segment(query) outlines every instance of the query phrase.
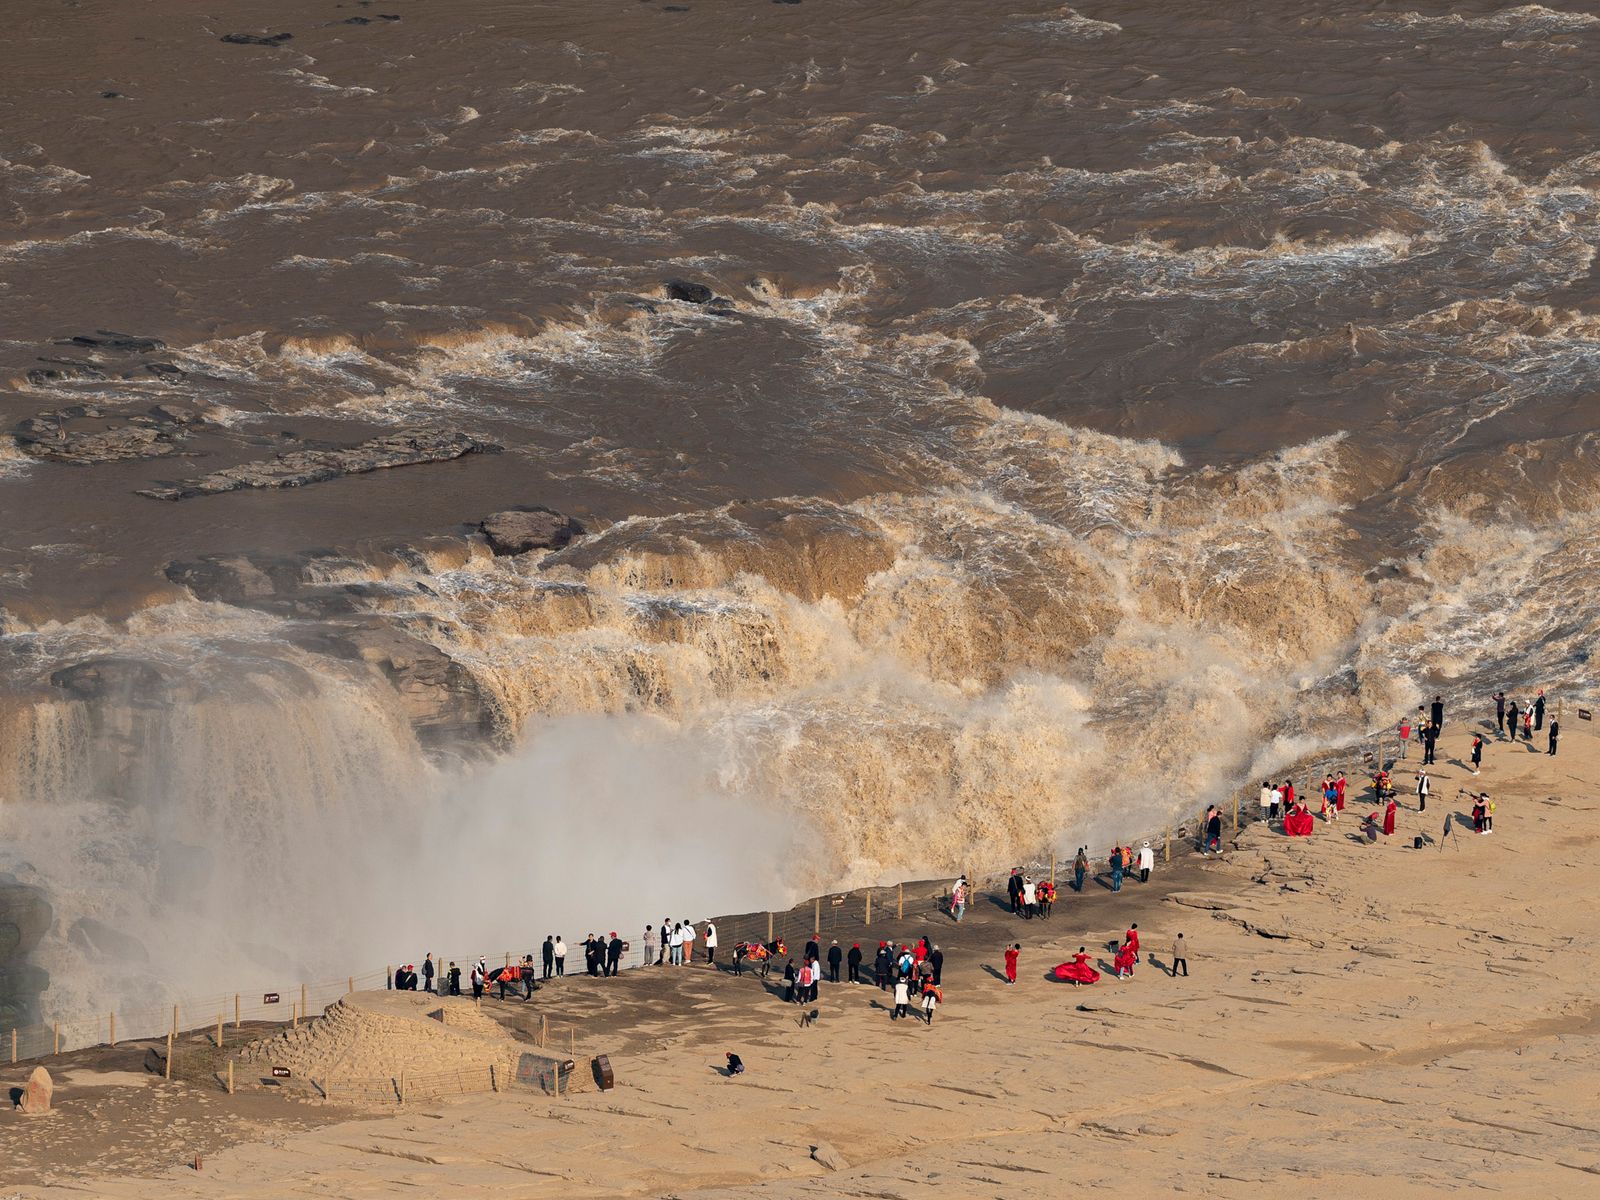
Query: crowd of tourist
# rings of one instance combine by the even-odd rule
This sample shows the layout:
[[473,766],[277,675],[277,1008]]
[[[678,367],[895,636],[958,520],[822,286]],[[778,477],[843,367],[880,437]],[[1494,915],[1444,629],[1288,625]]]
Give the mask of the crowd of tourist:
[[[944,952],[925,935],[904,945],[883,939],[865,950],[858,940],[844,947],[835,938],[824,950],[820,933],[811,935],[797,959],[781,937],[735,943],[728,970],[740,977],[749,969],[766,982],[775,964],[782,964],[781,983],[773,986],[787,1003],[808,1007],[818,1001],[822,984],[869,985],[890,994],[889,1015],[893,1021],[915,1016],[930,1026],[943,997]],[[1433,790],[1432,768],[1445,715],[1441,697],[1399,723],[1396,762],[1377,761],[1370,772],[1372,795],[1379,806],[1360,822],[1369,840],[1396,833],[1399,803],[1394,775],[1414,736],[1424,748],[1411,790],[1417,814],[1425,813]],[[1314,791],[1319,804],[1313,813],[1311,796],[1297,792],[1292,779],[1262,781],[1259,792],[1260,818],[1290,836],[1310,836],[1318,819],[1334,824],[1354,798],[1347,773],[1328,771]],[[466,969],[466,985],[475,1000],[492,993],[500,1000],[528,1000],[543,982],[564,976],[568,947],[560,934],[549,934],[538,952],[492,968],[482,956]],[[703,964],[717,970],[718,932],[715,922],[666,919],[644,926],[636,967],[692,967],[698,952]],[[1053,862],[1048,876],[1013,867],[1005,884],[1010,913],[1021,920],[1050,919],[1059,898]],[[1530,703],[1495,693],[1496,730],[1514,743],[1545,729],[1546,699],[1542,689]],[[405,964],[390,976],[393,988],[461,995],[463,971],[453,960],[441,968],[430,952],[420,966]],[[1114,895],[1131,874],[1148,884],[1155,867],[1155,850],[1147,840],[1137,847],[1114,846],[1096,877]],[[632,949],[614,930],[608,935],[589,934],[582,942],[586,975],[605,978],[616,975]],[[1118,979],[1132,979],[1142,957],[1137,923],[1112,948],[1111,973]],[[1076,986],[1095,984],[1101,977],[1084,946],[1054,969],[1053,977]],[[1213,803],[1199,826],[1201,854],[1221,853],[1223,809]],[[1492,834],[1495,805],[1487,792],[1459,792],[1470,801],[1474,833]],[[952,922],[961,923],[974,899],[974,888],[964,875],[953,882],[945,907]],[[1072,890],[1081,895],[1095,866],[1085,847],[1079,847],[1070,866]],[[1172,941],[1168,977],[1188,976],[1189,946],[1181,932]],[[1023,944],[1014,941],[1004,949],[1004,982],[1014,986]],[[1474,733],[1469,754],[1471,773],[1480,775],[1486,735]],[[1560,723],[1549,720],[1547,754],[1556,754]],[[1444,836],[1452,834],[1452,814],[1445,815]]]

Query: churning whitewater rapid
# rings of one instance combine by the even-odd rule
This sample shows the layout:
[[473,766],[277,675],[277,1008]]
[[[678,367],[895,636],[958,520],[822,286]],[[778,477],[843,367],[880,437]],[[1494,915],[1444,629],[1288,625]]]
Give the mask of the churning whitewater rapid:
[[[0,869],[49,899],[49,925],[0,943],[0,1022],[292,972],[331,975],[430,945],[489,950],[652,919],[765,906],[821,889],[986,864],[1152,828],[1299,756],[1356,739],[1437,689],[1464,705],[1503,685],[1581,696],[1600,619],[1600,314],[1593,265],[1600,238],[1600,17],[1534,5],[1058,4],[647,2],[283,3],[269,29],[223,24],[183,0],[83,4],[21,12],[0,104],[0,400],[15,432],[0,451]],[[477,530],[489,513],[535,505],[576,522],[551,544],[509,554]],[[352,474],[375,439],[400,434],[414,465]],[[319,466],[287,489],[257,486],[278,455]]]

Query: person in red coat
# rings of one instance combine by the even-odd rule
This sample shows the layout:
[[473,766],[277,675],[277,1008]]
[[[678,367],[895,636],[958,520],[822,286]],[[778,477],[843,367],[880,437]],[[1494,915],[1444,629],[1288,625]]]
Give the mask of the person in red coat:
[[1125,933],[1124,944],[1131,952],[1134,963],[1138,961],[1140,949],[1138,927],[1135,922]]
[[1345,806],[1345,797],[1347,782],[1345,774],[1341,770],[1335,783],[1336,803],[1336,807],[1339,811],[1343,811]]
[[1119,979],[1132,977],[1136,960],[1133,952],[1129,945],[1125,943],[1115,955],[1113,964],[1116,977]]
[[1017,979],[1018,960],[1020,951],[1020,944],[1015,944],[1005,950],[1005,973],[1008,984],[1014,985]]
[[1391,798],[1386,807],[1383,819],[1382,829],[1385,835],[1391,835],[1395,832],[1397,805],[1395,799]]

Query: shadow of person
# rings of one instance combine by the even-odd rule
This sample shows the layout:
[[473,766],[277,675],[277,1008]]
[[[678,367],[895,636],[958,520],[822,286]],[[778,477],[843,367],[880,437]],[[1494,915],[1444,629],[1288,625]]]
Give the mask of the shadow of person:
[[989,975],[1003,982],[1007,981],[1006,977],[1002,971],[996,968],[992,964],[984,963],[981,968]]
[[1155,955],[1148,955],[1146,960],[1150,967],[1157,970],[1170,975],[1176,970],[1174,966],[1170,971]]

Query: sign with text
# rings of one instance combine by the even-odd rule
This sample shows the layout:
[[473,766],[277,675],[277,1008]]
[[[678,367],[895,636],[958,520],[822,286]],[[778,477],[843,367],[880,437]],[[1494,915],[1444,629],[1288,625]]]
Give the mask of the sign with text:
[[291,1077],[291,1069],[286,1067],[276,1066],[272,1068],[272,1076],[275,1078],[287,1078]]
[[274,1004],[279,1003],[279,993],[264,993],[262,1004]]
[[1580,720],[1591,721],[1593,716],[1592,710],[1584,708],[1579,708],[1577,712]]

